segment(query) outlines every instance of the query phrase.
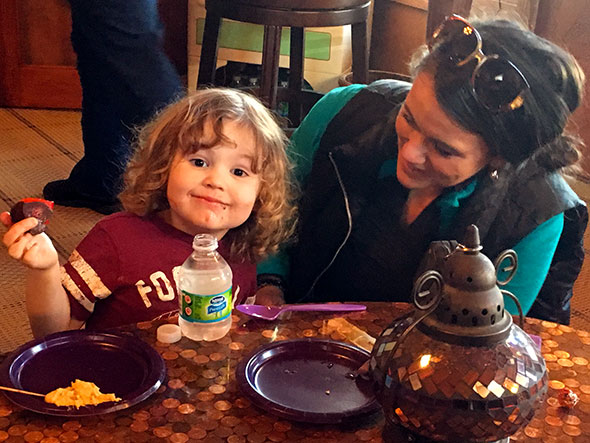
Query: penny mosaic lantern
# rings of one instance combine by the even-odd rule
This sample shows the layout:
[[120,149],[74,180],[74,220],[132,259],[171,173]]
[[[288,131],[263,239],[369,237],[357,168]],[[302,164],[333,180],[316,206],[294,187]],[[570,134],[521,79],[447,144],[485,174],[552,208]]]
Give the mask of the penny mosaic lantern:
[[[518,258],[513,250],[504,251],[496,261],[496,266],[482,253],[477,226],[471,225],[467,230],[465,241],[444,258],[441,273],[431,270],[421,275],[415,283],[412,296],[415,310],[396,320],[383,331],[374,346],[370,363],[371,374],[377,387],[376,391],[389,425],[385,432],[399,433],[395,441],[495,442],[504,441],[531,420],[547,391],[547,373],[544,359],[532,338],[513,322],[511,315],[505,310],[503,294],[511,297],[520,306],[513,294],[499,288],[510,280],[516,271]],[[498,281],[498,268],[508,261],[508,278]]]

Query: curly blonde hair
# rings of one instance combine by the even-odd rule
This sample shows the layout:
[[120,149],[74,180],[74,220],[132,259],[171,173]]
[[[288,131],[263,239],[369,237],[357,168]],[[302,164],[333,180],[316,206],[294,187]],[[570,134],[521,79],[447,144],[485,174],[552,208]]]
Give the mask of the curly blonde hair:
[[[252,130],[256,141],[257,157],[252,165],[253,171],[261,176],[260,189],[250,217],[240,226],[229,230],[225,237],[229,242],[231,256],[256,262],[277,251],[280,244],[286,241],[293,234],[295,222],[295,186],[291,176],[291,166],[286,153],[286,138],[270,111],[255,97],[233,89],[211,88],[194,92],[165,108],[140,130],[136,138],[134,154],[129,163],[124,177],[125,187],[119,197],[126,210],[141,216],[149,215],[169,208],[166,192],[169,175],[176,152],[185,155],[229,141],[223,133],[223,122],[230,120]],[[212,142],[205,145],[202,141],[204,126],[210,123],[215,136]]]

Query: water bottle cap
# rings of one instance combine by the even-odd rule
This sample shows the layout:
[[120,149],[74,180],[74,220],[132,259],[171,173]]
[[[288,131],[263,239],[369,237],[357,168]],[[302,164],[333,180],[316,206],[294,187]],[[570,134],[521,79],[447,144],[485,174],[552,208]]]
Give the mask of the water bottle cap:
[[182,336],[180,326],[173,324],[165,324],[158,327],[157,332],[157,340],[162,343],[174,343],[180,340]]
[[217,238],[209,234],[198,234],[194,236],[193,245],[193,249],[199,249],[207,251],[211,251],[216,250],[218,246]]

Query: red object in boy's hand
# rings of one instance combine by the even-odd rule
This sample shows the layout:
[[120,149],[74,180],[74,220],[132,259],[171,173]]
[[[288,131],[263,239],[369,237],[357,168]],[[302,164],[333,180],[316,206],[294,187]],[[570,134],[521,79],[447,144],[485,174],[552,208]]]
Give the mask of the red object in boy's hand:
[[567,388],[562,388],[558,395],[558,399],[560,406],[568,408],[572,408],[578,403],[579,399],[578,395],[574,393],[571,389]]
[[27,232],[36,235],[44,232],[53,212],[54,203],[55,202],[37,198],[25,198],[16,203],[10,210],[11,219],[13,223],[15,223],[26,218],[33,217],[38,218],[38,225]]

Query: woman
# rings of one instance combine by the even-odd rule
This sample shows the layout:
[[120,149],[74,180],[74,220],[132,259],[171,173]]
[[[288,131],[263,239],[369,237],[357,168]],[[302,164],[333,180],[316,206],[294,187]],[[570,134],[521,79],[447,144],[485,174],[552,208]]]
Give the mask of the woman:
[[[519,257],[519,270],[507,287],[518,297],[525,314],[568,323],[572,287],[583,262],[582,236],[588,219],[584,203],[575,195],[559,173],[579,161],[578,140],[563,133],[568,118],[580,103],[584,77],[574,58],[556,46],[513,23],[501,20],[487,21],[473,27],[458,16],[452,16],[438,29],[428,50],[416,59],[413,85],[396,81],[380,81],[368,86],[356,85],[329,92],[312,110],[292,137],[298,177],[304,185],[298,241],[290,250],[286,298],[290,302],[305,300],[378,300],[407,301],[422,258],[433,240],[462,239],[467,224],[477,224],[486,255],[493,259],[504,249],[514,248]],[[268,283],[284,284],[277,261],[259,267],[260,299],[267,302],[279,292]],[[516,305],[507,300],[507,309],[516,314]]]

